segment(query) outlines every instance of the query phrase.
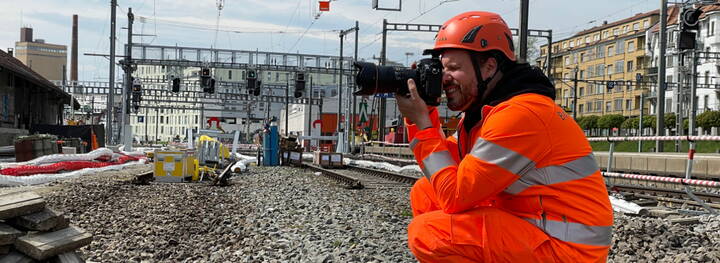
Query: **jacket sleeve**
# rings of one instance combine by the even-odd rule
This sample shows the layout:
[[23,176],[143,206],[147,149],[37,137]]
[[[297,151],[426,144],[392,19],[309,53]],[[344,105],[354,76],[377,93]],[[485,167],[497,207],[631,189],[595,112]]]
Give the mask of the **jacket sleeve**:
[[458,213],[472,208],[489,198],[498,194],[528,171],[536,167],[536,161],[548,154],[550,148],[546,126],[536,114],[522,105],[508,103],[496,106],[484,121],[478,134],[472,134],[473,144],[471,151],[459,163],[456,156],[451,154],[446,142],[438,131],[434,129],[427,129],[417,132],[416,137],[420,141],[413,146],[413,152],[425,175],[431,182],[441,208],[447,213]]
[[[439,113],[436,107],[432,106],[428,106],[429,114],[432,124],[432,128],[427,128],[426,130],[438,130],[440,135],[448,144],[449,149],[457,149],[457,140],[456,135],[452,135],[446,139],[442,131],[442,125],[440,122]],[[404,118],[407,134],[408,141],[410,142],[411,148],[415,144],[420,140],[415,140],[416,135],[419,131],[417,126],[406,118]]]

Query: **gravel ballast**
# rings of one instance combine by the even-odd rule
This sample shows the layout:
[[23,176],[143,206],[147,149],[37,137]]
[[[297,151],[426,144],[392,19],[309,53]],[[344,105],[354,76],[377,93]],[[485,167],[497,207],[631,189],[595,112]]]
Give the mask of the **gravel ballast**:
[[[249,171],[233,178],[231,185],[226,187],[215,187],[202,183],[152,183],[148,185],[135,185],[128,183],[131,176],[151,167],[147,165],[119,171],[102,173],[31,188],[46,198],[48,206],[63,211],[70,222],[94,234],[92,243],[79,251],[87,261],[96,262],[383,262],[416,262],[407,246],[407,226],[412,218],[408,198],[409,188],[396,188],[353,190],[345,189],[326,178],[301,169],[282,167],[250,167]],[[715,216],[700,216],[700,224],[683,225],[670,223],[669,219],[664,219],[616,214],[613,246],[608,262],[720,262],[720,219]],[[0,188],[2,192],[14,188]]]

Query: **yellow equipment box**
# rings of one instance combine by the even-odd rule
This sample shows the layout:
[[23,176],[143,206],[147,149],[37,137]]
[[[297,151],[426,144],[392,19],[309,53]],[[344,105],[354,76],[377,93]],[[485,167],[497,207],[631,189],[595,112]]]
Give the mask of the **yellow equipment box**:
[[191,177],[193,181],[198,181],[198,171],[196,165],[197,161],[194,155],[194,151],[165,151],[155,150],[154,155],[155,164],[154,171],[154,177],[157,182],[183,182],[186,177]]

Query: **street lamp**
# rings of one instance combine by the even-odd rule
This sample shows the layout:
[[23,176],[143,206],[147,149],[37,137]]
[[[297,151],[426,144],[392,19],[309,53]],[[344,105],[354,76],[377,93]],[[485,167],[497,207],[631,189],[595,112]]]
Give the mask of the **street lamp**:
[[408,64],[409,58],[410,56],[414,56],[414,53],[412,52],[406,52],[405,54],[406,58],[406,62],[405,65],[409,67],[410,65]]

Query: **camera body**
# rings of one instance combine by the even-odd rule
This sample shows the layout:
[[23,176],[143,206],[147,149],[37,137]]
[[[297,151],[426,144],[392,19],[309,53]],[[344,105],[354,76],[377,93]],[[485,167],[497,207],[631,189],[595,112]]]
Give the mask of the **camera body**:
[[408,79],[414,79],[420,97],[424,100],[427,105],[434,106],[439,105],[439,100],[442,95],[442,66],[441,62],[437,57],[421,59],[414,69],[399,68],[384,66],[378,66],[372,63],[362,62],[355,62],[354,65],[358,70],[356,77],[356,84],[361,88],[354,94],[363,96],[372,95],[380,93],[396,93],[402,96],[407,96],[409,93],[407,82]]

